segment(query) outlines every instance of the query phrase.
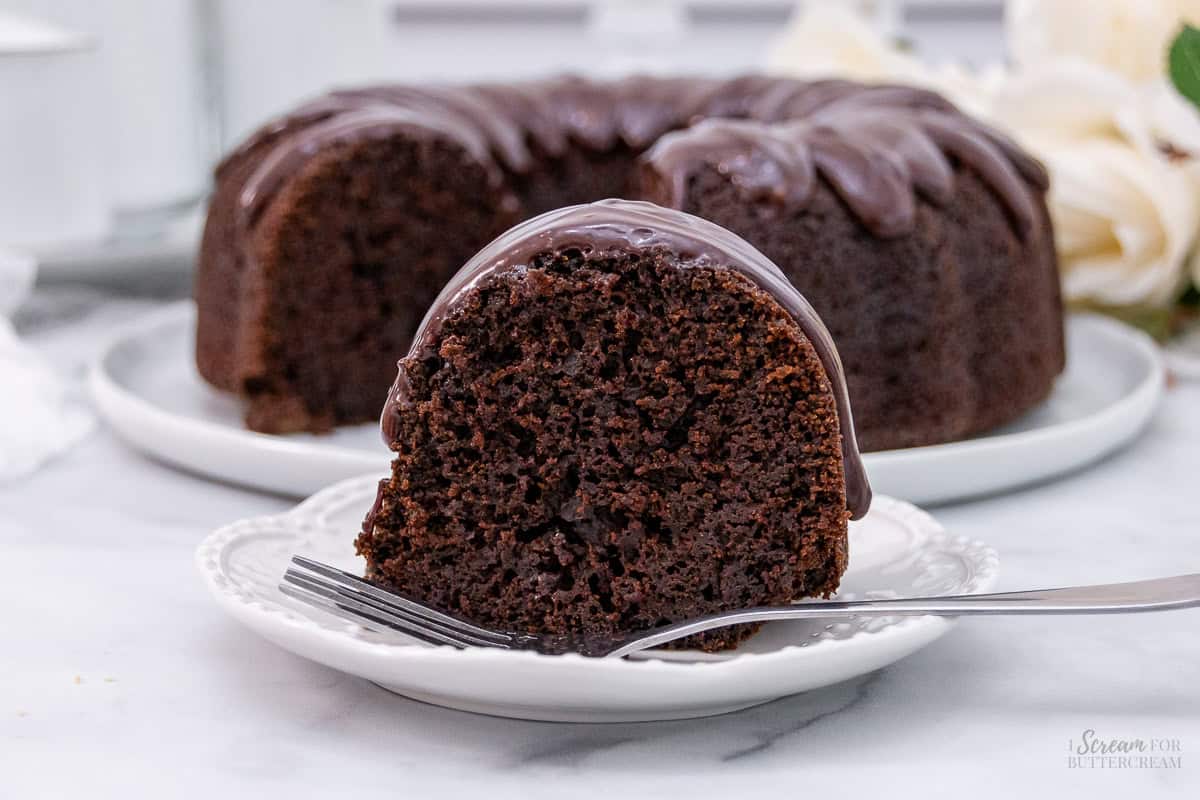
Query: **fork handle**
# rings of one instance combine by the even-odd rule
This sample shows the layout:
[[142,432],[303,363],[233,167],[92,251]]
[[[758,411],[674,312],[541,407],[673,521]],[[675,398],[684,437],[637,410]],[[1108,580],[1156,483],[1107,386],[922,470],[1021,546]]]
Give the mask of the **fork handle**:
[[845,613],[862,614],[937,615],[1014,614],[1081,614],[1126,613],[1176,609],[1200,605],[1200,573],[1133,582],[1025,591],[939,597],[866,600],[805,604],[780,610],[804,609],[808,606],[830,610],[840,606]]
[[790,606],[754,608],[718,614],[666,627],[631,641],[608,656],[617,657],[698,633],[731,625],[786,620],[864,616],[949,616],[1017,614],[1099,614],[1145,612],[1187,608],[1200,605],[1200,573],[1135,582],[1001,593],[915,598],[811,602]]

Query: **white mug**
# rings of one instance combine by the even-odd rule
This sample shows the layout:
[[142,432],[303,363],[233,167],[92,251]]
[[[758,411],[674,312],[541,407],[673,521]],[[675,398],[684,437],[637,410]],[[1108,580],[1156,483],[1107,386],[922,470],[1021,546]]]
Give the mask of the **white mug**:
[[95,42],[88,37],[28,19],[0,14],[0,231],[0,244],[34,248],[98,240],[107,234],[110,222],[109,199],[106,195],[102,157],[105,144],[102,123]]

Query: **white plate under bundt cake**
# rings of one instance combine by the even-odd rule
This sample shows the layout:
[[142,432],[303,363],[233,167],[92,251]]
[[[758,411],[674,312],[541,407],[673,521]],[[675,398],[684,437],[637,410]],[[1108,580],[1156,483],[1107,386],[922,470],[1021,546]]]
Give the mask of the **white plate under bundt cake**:
[[860,442],[869,451],[961,439],[1013,419],[1047,396],[1064,362],[1061,307],[1042,168],[1012,143],[927,90],[751,76],[732,80],[635,78],[609,83],[570,78],[520,84],[461,87],[380,87],[334,92],[263,128],[220,165],[198,266],[197,365],[209,383],[245,398],[249,428],[267,432],[319,431],[376,417],[395,367],[429,306],[450,276],[492,238],[521,219],[567,205],[623,195],[689,211],[738,233],[774,261],[824,318],[843,356]]

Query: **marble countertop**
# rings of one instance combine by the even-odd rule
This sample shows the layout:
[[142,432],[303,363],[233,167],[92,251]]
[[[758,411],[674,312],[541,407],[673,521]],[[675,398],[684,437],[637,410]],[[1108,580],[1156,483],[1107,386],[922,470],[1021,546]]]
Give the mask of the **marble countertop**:
[[[193,548],[212,528],[236,518],[284,510],[293,501],[214,483],[168,468],[127,449],[101,426],[73,452],[24,479],[0,487],[0,793],[0,797],[275,797],[290,789],[297,796],[415,797],[469,795],[491,797],[634,796],[941,796],[1125,797],[1200,796],[1200,617],[1193,611],[1133,616],[964,620],[951,634],[915,655],[866,678],[723,717],[681,722],[602,725],[532,723],[477,716],[412,702],[277,649],[223,615],[209,599],[192,565]],[[1129,580],[1200,570],[1200,383],[1173,385],[1155,422],[1137,444],[1087,470],[1042,487],[932,511],[950,530],[985,540],[1002,551],[1001,589]],[[16,322],[24,336],[76,378],[111,326],[157,306],[162,300],[64,288],[40,291]],[[1176,740],[1181,767],[1155,769],[1071,767],[1068,758],[1088,729],[1100,738]]]

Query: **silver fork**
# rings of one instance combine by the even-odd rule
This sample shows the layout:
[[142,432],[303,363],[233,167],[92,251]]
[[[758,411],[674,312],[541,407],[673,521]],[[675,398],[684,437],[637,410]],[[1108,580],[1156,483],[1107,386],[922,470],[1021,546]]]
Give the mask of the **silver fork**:
[[614,640],[574,640],[569,637],[538,635],[490,630],[376,586],[355,575],[302,556],[293,556],[279,589],[287,595],[345,619],[376,630],[396,630],[428,643],[462,648],[481,647],[559,653],[571,651],[594,657],[618,658],[710,630],[733,625],[784,620],[870,616],[951,616],[1011,614],[1088,614],[1162,611],[1200,606],[1200,573],[1136,582],[990,594],[871,600],[807,602],[792,606],[750,608],[701,617]]

